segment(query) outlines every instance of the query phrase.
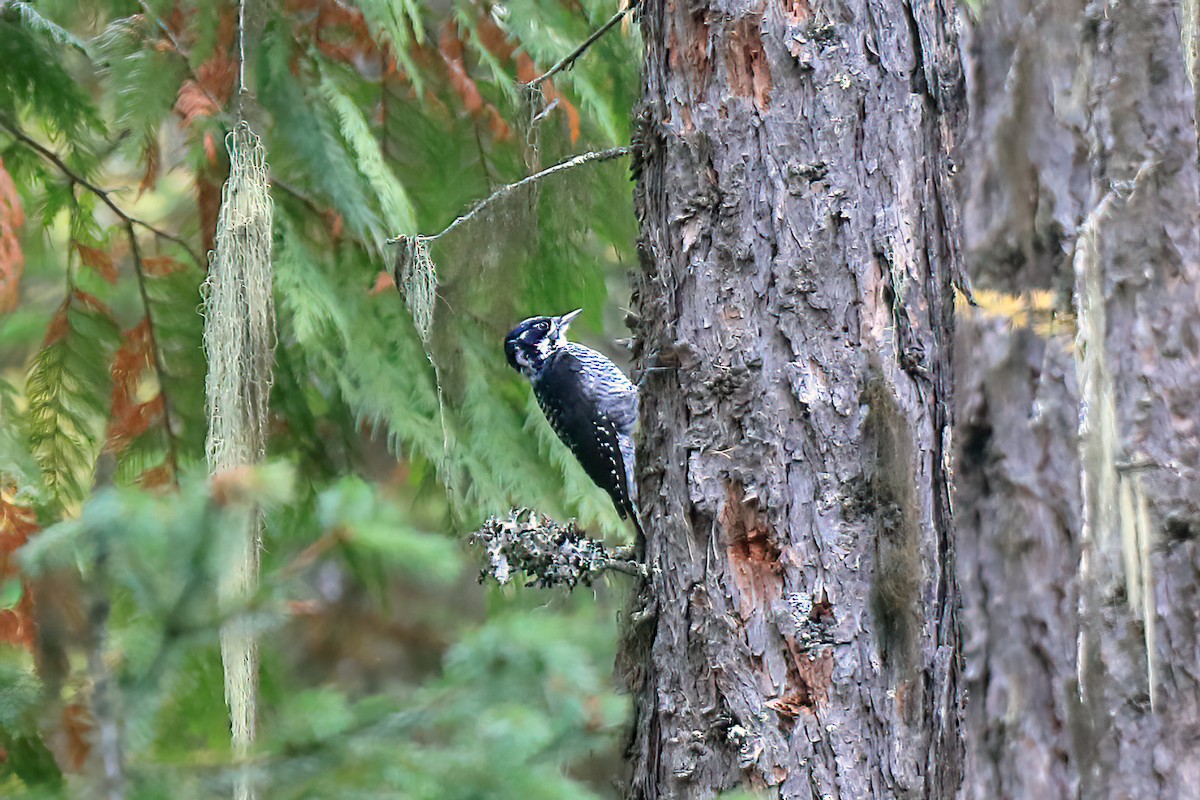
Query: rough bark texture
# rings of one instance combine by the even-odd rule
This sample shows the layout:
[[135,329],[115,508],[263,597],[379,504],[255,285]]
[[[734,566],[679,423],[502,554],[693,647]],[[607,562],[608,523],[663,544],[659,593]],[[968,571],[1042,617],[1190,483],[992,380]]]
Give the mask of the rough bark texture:
[[[1079,796],[1079,746],[1087,744],[1086,725],[1080,722],[1077,649],[1080,626],[1078,577],[1082,524],[1078,425],[1079,393],[1071,347],[1075,324],[1070,312],[1074,278],[1070,252],[1083,211],[1088,186],[1087,151],[1081,138],[1086,110],[1075,78],[1081,44],[1082,4],[1071,0],[1015,0],[985,3],[979,17],[967,17],[961,42],[969,101],[969,123],[959,176],[966,270],[982,303],[993,293],[1018,298],[1016,307],[1029,307],[1037,290],[1052,295],[1044,326],[1015,326],[1002,317],[974,311],[959,316],[955,491],[956,536],[963,603],[967,756],[963,798],[1044,800]],[[1051,323],[1061,333],[1049,337]]]
[[[1179,8],[1169,2],[1019,2],[988,4],[966,38],[972,124],[964,161],[964,240],[975,285],[1012,293],[1052,288],[1075,331],[1076,389],[1067,378],[1050,392],[1061,361],[1050,341],[1038,373],[1020,367],[1031,351],[1027,332],[962,331],[977,349],[965,374],[958,502],[971,697],[967,795],[974,797],[1200,797],[1200,680],[1199,676],[1200,488],[1198,484],[1200,397],[1200,249],[1196,228],[1200,191],[1196,162],[1195,92],[1188,80],[1191,33],[1181,42]],[[1037,422],[1069,402],[1079,408],[1079,437]],[[1076,483],[1061,471],[1074,459],[1079,464]],[[1035,468],[1034,495],[1020,476]],[[1013,431],[1023,413],[1036,424]],[[1070,598],[1077,590],[1080,602],[1072,615]],[[1003,603],[990,593],[1005,588]],[[1028,514],[1030,530],[1017,527]]]
[[951,14],[943,3],[845,2],[814,6],[802,0],[780,2],[647,0],[642,20],[646,49],[644,99],[636,135],[642,271],[637,280],[639,365],[649,367],[642,384],[641,495],[651,576],[625,651],[636,704],[630,794],[638,798],[705,798],[741,782],[778,787],[782,797],[950,797],[959,786],[962,762],[958,602],[948,494],[952,273],[957,265],[955,205],[947,182],[963,97]]

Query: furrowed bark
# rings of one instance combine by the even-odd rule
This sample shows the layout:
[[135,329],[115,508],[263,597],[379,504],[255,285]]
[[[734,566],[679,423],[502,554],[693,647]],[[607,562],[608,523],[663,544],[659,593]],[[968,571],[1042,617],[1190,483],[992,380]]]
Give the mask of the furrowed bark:
[[652,2],[644,4],[645,85],[634,144],[642,269],[636,280],[638,364],[644,368],[640,483],[650,577],[623,656],[637,709],[630,750],[632,797],[704,798],[742,782],[777,787],[782,797],[949,797],[959,786],[962,760],[958,601],[948,493],[951,386],[952,275],[958,267],[956,207],[948,182],[963,97],[951,13],[938,3],[846,2],[816,9],[805,2]]

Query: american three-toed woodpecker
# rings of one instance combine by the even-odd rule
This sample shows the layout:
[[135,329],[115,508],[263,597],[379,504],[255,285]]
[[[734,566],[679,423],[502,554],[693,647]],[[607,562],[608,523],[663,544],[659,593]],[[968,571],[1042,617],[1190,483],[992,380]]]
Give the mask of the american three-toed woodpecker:
[[631,518],[638,531],[642,532],[636,501],[633,430],[637,420],[638,398],[637,389],[614,363],[600,353],[566,339],[567,328],[581,311],[577,310],[558,317],[538,316],[523,321],[508,334],[504,345],[508,363],[531,381],[536,399],[555,432],[574,454],[592,480],[609,494],[622,518]]

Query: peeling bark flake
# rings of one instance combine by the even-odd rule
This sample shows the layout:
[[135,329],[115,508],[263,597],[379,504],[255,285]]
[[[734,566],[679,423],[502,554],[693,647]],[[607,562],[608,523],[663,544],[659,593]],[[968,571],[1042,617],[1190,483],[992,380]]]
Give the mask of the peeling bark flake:
[[795,25],[800,25],[808,21],[811,15],[811,9],[807,0],[780,0],[780,4],[784,15],[790,24]]
[[761,111],[769,108],[772,79],[760,32],[760,19],[748,15],[736,21],[729,32],[724,54],[726,68],[728,72],[728,89],[734,95],[740,97],[752,97],[756,108]]
[[720,515],[721,526],[726,535],[729,560],[739,592],[740,614],[746,620],[763,604],[777,601],[782,597],[780,549],[772,540],[773,534],[764,514],[760,513],[756,499],[746,499],[743,487],[735,482],[726,485],[726,500]]

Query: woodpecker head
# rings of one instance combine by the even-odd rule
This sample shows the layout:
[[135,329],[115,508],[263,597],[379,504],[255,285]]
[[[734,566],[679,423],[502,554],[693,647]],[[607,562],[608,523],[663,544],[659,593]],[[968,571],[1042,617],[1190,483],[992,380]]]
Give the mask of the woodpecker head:
[[566,332],[571,322],[582,312],[581,308],[557,317],[538,316],[527,319],[514,328],[507,336],[505,342],[505,350],[508,362],[511,367],[531,379],[537,375],[547,358],[557,349],[564,347],[567,343]]

